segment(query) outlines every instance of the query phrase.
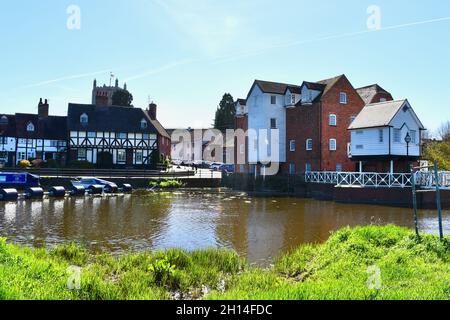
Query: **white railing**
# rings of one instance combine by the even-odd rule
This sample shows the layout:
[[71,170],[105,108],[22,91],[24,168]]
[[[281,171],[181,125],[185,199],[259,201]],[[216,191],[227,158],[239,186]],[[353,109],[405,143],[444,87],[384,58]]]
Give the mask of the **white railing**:
[[[327,184],[332,184],[338,186],[368,187],[385,188],[399,188],[412,187],[412,176],[408,173],[370,173],[348,172],[307,172],[305,175],[305,181],[310,183]],[[433,172],[416,172],[414,175],[416,186],[427,189],[431,189],[436,187],[436,180]],[[450,189],[450,172],[439,172],[439,185],[441,189]]]

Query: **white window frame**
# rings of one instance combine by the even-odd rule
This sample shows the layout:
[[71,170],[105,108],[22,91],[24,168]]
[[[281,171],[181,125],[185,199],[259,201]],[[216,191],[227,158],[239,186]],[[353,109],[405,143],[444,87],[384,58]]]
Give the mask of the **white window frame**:
[[296,150],[296,140],[290,140],[289,143],[290,152],[295,152]]
[[81,148],[79,149],[77,149],[77,159],[80,160],[86,160],[87,158],[87,149]]
[[345,92],[340,92],[339,96],[339,100],[340,104],[347,104],[347,93]]
[[143,162],[143,150],[136,150],[135,156],[135,160],[136,164],[142,164]]
[[312,171],[312,167],[311,163],[306,163],[305,166],[305,172],[307,172],[307,173]]
[[337,115],[335,114],[330,114],[329,117],[329,125],[332,126],[337,126]]
[[336,172],[342,172],[343,171],[343,167],[342,164],[336,164]]
[[83,113],[80,117],[80,123],[83,125],[85,125],[89,123],[89,118],[87,114],[85,113]]
[[332,151],[336,151],[337,149],[337,140],[334,138],[330,139],[329,140],[329,150]]
[[27,125],[26,130],[29,132],[33,132],[35,131],[35,127],[33,123],[31,122],[30,121]]
[[117,151],[117,163],[120,164],[125,164],[126,162],[126,150],[122,149],[121,149]]
[[416,144],[417,142],[417,131],[415,130],[410,130],[411,143]]
[[313,139],[310,139],[310,138],[306,140],[306,151],[312,151],[313,149]]
[[295,105],[296,101],[296,95],[295,94],[291,94],[291,104],[294,105]]

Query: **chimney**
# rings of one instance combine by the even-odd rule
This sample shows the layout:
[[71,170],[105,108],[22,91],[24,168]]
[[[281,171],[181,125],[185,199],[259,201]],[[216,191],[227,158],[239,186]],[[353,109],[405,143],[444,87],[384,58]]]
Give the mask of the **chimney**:
[[39,118],[44,118],[49,116],[49,106],[48,101],[46,98],[44,103],[43,101],[42,103],[42,97],[39,102],[38,109],[38,114]]
[[156,120],[157,114],[157,105],[155,103],[152,103],[149,105],[149,109],[147,111],[150,118],[150,119],[155,120]]

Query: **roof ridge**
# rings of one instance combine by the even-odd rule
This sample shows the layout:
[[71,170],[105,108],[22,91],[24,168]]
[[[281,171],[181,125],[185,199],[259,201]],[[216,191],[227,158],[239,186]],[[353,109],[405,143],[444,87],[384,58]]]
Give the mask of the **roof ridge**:
[[407,101],[406,97],[405,99],[399,99],[387,101],[380,102],[368,104],[364,107],[366,107],[379,105],[386,104],[391,104],[401,102],[405,102]]

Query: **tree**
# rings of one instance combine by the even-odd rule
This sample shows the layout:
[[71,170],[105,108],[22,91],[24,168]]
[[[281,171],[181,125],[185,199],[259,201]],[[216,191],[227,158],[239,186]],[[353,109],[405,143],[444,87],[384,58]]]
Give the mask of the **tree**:
[[424,146],[423,151],[423,158],[432,162],[436,161],[438,163],[439,169],[444,170],[450,170],[450,122],[446,122],[440,127],[437,132],[439,136],[442,140],[435,140],[427,142]]
[[112,104],[116,106],[123,106],[130,107],[133,100],[133,97],[131,93],[126,90],[119,90],[115,92],[112,97]]
[[234,129],[235,119],[235,107],[234,100],[231,94],[225,93],[222,98],[216,111],[214,123],[214,128],[223,131],[227,129]]

